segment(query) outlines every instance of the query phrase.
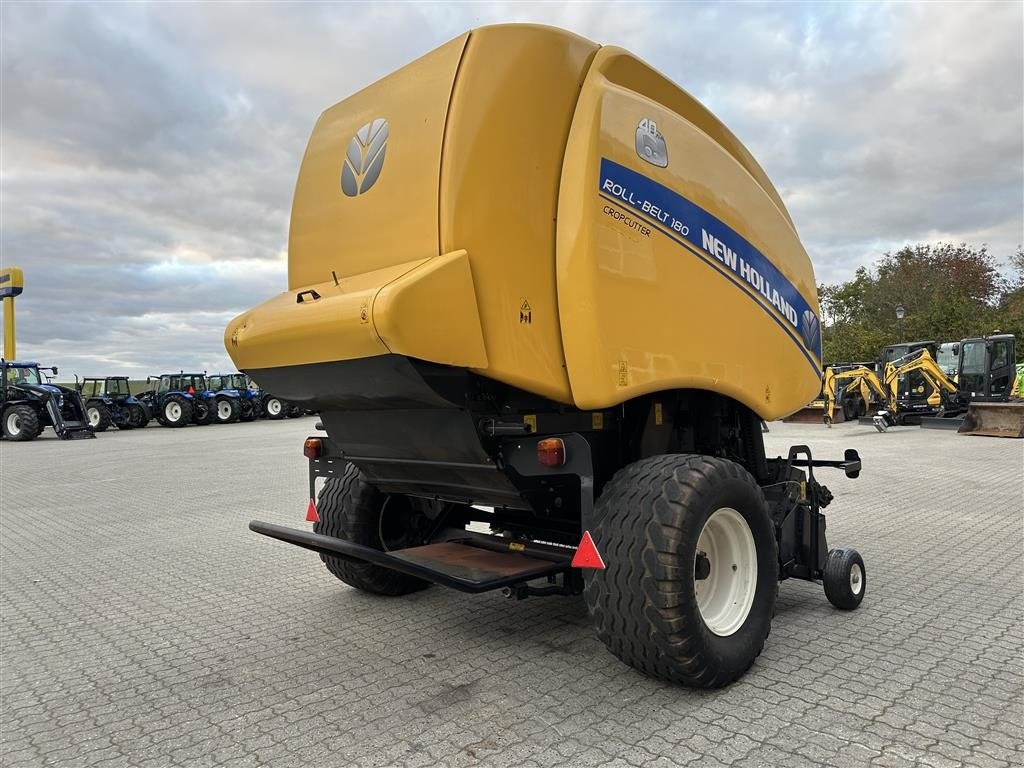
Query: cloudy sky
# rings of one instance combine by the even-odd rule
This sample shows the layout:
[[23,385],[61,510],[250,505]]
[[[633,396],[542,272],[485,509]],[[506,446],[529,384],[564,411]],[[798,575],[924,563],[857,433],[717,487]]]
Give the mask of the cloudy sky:
[[557,3],[363,4],[63,4],[6,0],[2,5],[2,92],[0,96],[0,254],[3,264],[24,267],[27,287],[18,307],[19,357],[62,366],[62,374],[117,373],[139,376],[182,367],[213,370],[230,367],[220,339],[230,317],[285,288],[285,252],[291,192],[308,133],[321,110],[469,28],[504,21],[543,22],[634,51],[702,100],[747,144],[779,188],[823,282],[842,280],[886,250],[907,242],[949,240],[983,243],[1003,258],[1024,241],[1022,3],[784,4]]

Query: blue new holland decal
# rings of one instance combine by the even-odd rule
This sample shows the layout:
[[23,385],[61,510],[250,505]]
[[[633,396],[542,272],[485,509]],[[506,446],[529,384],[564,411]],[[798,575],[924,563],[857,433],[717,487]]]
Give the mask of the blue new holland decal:
[[750,295],[787,333],[818,373],[821,357],[820,321],[808,302],[774,264],[743,237],[707,211],[671,190],[632,170],[603,157],[601,161],[600,194],[605,200],[631,208],[653,224],[663,233],[711,265]]

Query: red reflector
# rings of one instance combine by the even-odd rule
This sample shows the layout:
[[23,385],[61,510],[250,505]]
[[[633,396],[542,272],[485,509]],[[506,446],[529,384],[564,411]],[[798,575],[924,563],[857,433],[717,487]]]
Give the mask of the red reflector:
[[306,458],[318,458],[322,455],[323,449],[322,440],[319,438],[307,438],[304,443],[303,453]]
[[571,563],[571,567],[578,568],[584,568],[604,570],[606,566],[589,532],[585,531],[580,543]]
[[316,523],[320,520],[313,498],[310,498],[306,514],[306,521]]
[[565,450],[565,446],[563,440],[559,438],[547,438],[540,440],[537,444],[537,454],[539,463],[544,466],[549,467],[558,467],[564,465],[566,457]]
[[195,390],[194,386],[190,385],[187,391],[188,394],[195,394]]

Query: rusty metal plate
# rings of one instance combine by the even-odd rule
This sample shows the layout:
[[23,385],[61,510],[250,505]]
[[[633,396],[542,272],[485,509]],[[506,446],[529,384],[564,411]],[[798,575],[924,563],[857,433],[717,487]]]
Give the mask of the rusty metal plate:
[[496,579],[506,579],[513,576],[519,576],[526,580],[565,570],[566,564],[543,560],[522,554],[499,552],[456,542],[444,542],[395,551],[388,553],[393,557],[447,574],[451,576],[480,584]]

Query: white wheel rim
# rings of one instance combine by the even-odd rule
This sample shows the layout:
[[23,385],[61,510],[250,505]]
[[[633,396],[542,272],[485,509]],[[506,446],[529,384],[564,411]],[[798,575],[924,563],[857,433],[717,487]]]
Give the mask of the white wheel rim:
[[231,404],[227,402],[223,401],[218,404],[218,415],[219,419],[226,420],[230,418],[232,411]]
[[705,625],[717,636],[729,636],[738,631],[749,615],[754,599],[757,581],[757,562],[755,541],[749,526],[740,513],[731,508],[721,508],[712,514],[706,522],[698,540],[697,551],[705,554],[709,565],[708,578],[694,581],[698,608]]
[[280,401],[275,399],[273,399],[267,402],[267,410],[268,414],[274,415],[278,415],[281,411],[282,407]]
[[9,434],[13,436],[19,435],[21,430],[20,423],[20,415],[17,413],[10,413],[7,418],[7,429]]
[[98,409],[94,408],[88,408],[88,418],[90,426],[94,427],[98,425],[100,421],[100,415]]
[[181,405],[175,402],[167,403],[165,410],[165,414],[168,419],[172,421],[178,421],[182,415]]
[[864,579],[863,578],[863,570],[859,564],[855,563],[851,566],[850,575],[850,584],[851,592],[855,595],[859,595],[863,588]]

